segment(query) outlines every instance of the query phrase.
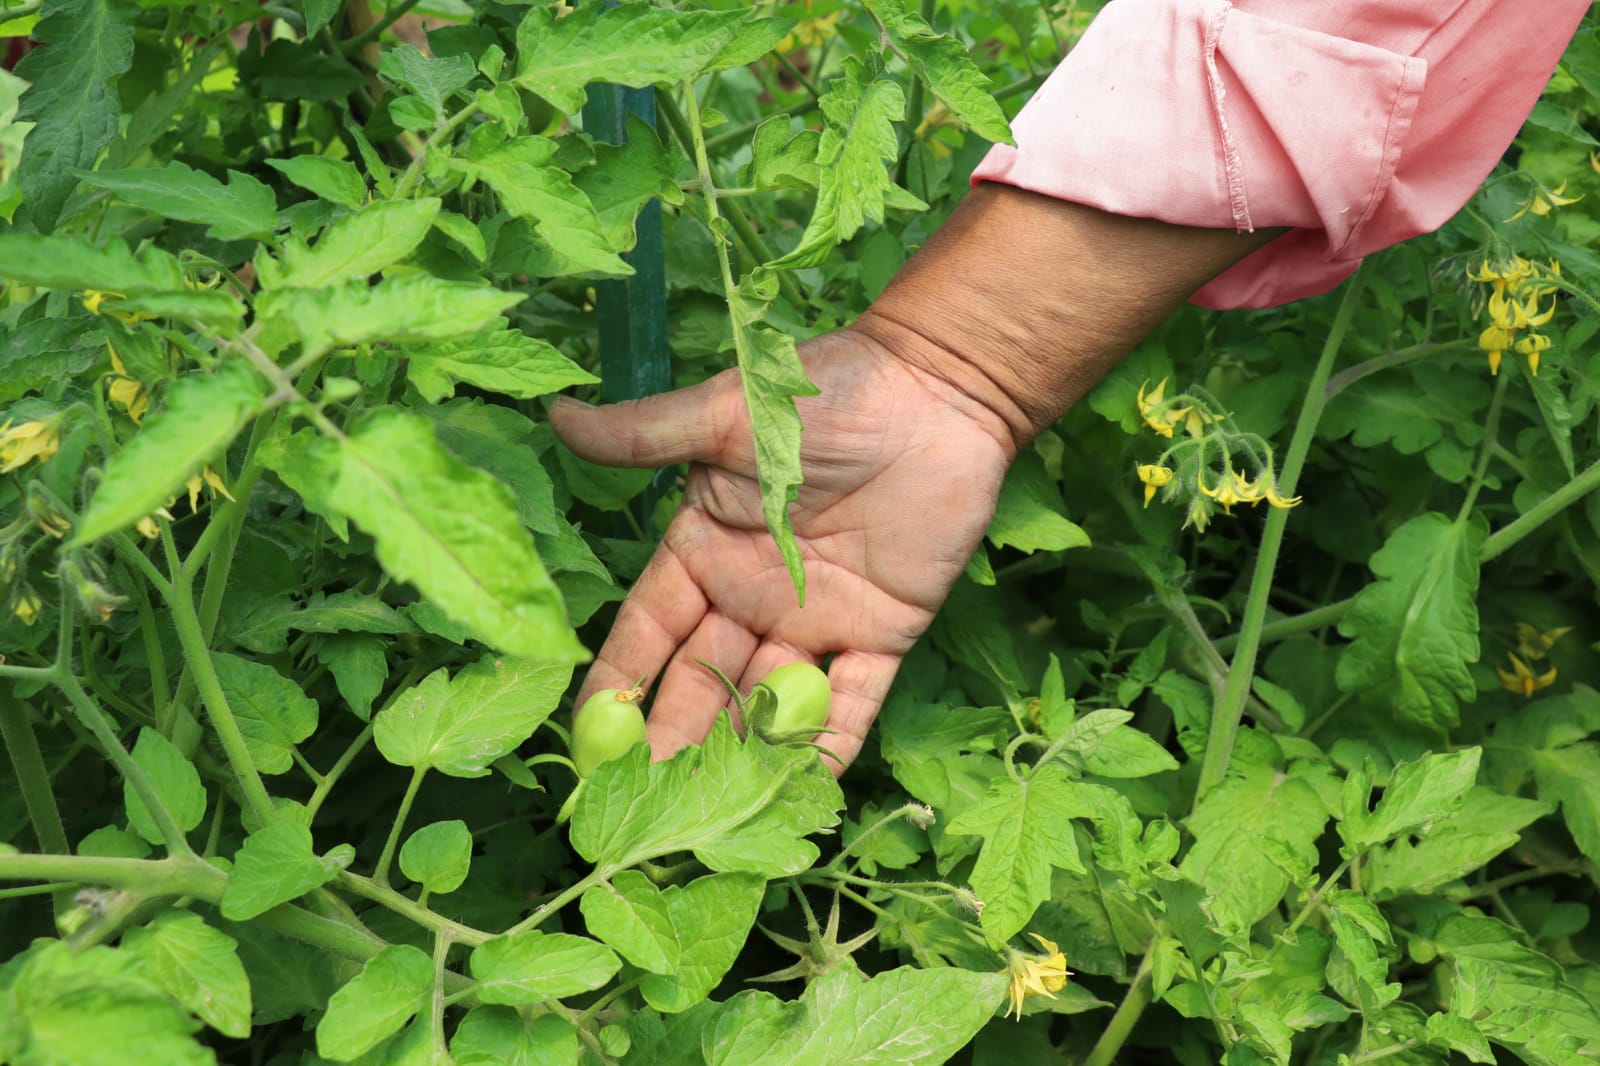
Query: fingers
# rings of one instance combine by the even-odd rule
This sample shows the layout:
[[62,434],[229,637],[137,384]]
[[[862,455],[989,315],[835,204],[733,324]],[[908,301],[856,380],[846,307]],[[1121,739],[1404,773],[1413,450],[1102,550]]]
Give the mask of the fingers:
[[580,707],[594,692],[608,688],[626,689],[643,679],[648,684],[697,628],[708,611],[707,599],[674,553],[659,547],[618,612],[612,629],[583,682],[575,704]]
[[551,424],[561,441],[578,456],[597,464],[621,467],[660,467],[686,462],[705,462],[721,466],[737,464],[752,452],[737,373],[731,369],[691,387],[640,399],[593,407],[567,397],[559,397],[550,407]]
[[707,613],[668,666],[655,693],[647,723],[647,732],[655,758],[667,758],[685,746],[703,741],[714,723],[719,712],[729,702],[729,694],[720,680],[700,662],[712,663],[732,679],[742,675],[759,640],[748,629],[713,609]]

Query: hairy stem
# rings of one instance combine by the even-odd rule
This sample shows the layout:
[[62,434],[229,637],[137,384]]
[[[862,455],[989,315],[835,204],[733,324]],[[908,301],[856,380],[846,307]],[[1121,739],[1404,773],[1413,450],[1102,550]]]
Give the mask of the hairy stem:
[[1143,958],[1134,979],[1105,1029],[1083,1061],[1083,1066],[1111,1066],[1133,1029],[1152,1000],[1152,971],[1154,954],[1153,947]]
[[6,694],[0,694],[0,737],[10,758],[40,849],[46,852],[65,854],[71,851],[53,793],[50,776],[41,754],[33,728],[27,705]]

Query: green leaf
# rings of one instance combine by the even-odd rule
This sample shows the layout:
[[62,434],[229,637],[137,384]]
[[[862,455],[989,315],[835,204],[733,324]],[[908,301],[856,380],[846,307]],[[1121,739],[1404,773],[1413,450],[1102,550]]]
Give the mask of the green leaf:
[[1364,801],[1355,809],[1346,811],[1338,830],[1352,854],[1389,841],[1402,834],[1413,833],[1425,837],[1430,823],[1444,819],[1458,810],[1475,781],[1482,749],[1473,747],[1451,753],[1431,754],[1396,767],[1377,807],[1369,814],[1364,808]]
[[130,929],[121,940],[123,950],[139,961],[139,972],[219,1032],[237,1039],[247,1039],[251,1031],[251,991],[234,939],[208,926],[196,913],[167,910],[146,926]]
[[281,269],[262,271],[263,288],[319,288],[351,280],[363,279],[407,257],[425,239],[441,206],[438,198],[424,198],[412,201],[379,201],[330,224],[312,248],[293,241],[283,248]]
[[289,181],[322,199],[357,211],[364,205],[368,196],[367,186],[359,170],[353,163],[318,155],[301,155],[285,159],[267,159],[265,163],[280,172]]
[[[1009,144],[1014,143],[1004,113],[989,91],[990,80],[971,59],[965,46],[953,36],[936,32],[923,18],[908,10],[904,0],[866,0],[866,6],[878,20],[901,55],[946,107],[972,130],[990,141]],[[922,116],[912,116],[919,122]]]
[[1470,790],[1458,811],[1434,823],[1418,843],[1402,838],[1386,848],[1370,851],[1363,863],[1363,888],[1372,899],[1381,901],[1404,894],[1425,894],[1472,872],[1518,842],[1523,828],[1554,811],[1554,804],[1511,796],[1487,788],[1475,787]]
[[1290,875],[1262,844],[1272,840],[1307,871],[1317,862],[1316,843],[1327,820],[1327,811],[1314,788],[1294,771],[1285,776],[1269,767],[1251,765],[1210,791],[1187,822],[1196,842],[1179,866],[1180,873],[1202,885],[1244,924],[1253,924],[1275,907],[1291,883]]
[[366,962],[358,974],[333,994],[316,1029],[317,1052],[323,1057],[341,1062],[354,1060],[397,1031],[422,1008],[433,983],[433,962],[426,953],[411,945],[391,945]]
[[1340,657],[1336,677],[1342,690],[1362,692],[1389,708],[1404,723],[1432,731],[1448,730],[1459,722],[1459,701],[1473,701],[1477,689],[1467,665],[1479,657],[1477,597],[1480,551],[1488,532],[1481,518],[1456,523],[1437,513],[1418,516],[1397,529],[1369,563],[1378,579],[1360,592],[1338,628],[1341,634],[1354,640]]
[[15,284],[62,290],[96,290],[114,292],[127,296],[184,290],[183,271],[174,256],[153,247],[144,247],[136,257],[120,239],[98,248],[82,238],[65,236],[28,236],[0,235],[0,277]]
[[43,233],[53,231],[75,186],[79,169],[92,166],[101,149],[117,134],[122,107],[114,85],[132,64],[134,5],[126,0],[56,0],[30,35],[41,46],[24,55],[15,72],[33,85],[22,97],[17,121],[35,123],[18,167],[19,179],[31,220]]
[[1002,943],[1025,927],[1039,905],[1049,898],[1052,867],[1081,872],[1083,868],[1071,825],[1072,819],[1090,817],[1096,809],[1080,784],[1071,780],[1061,766],[1051,763],[1032,771],[1020,782],[1007,777],[995,779],[981,803],[958,813],[946,831],[958,835],[982,835],[984,842],[969,882],[985,905],[980,917],[984,932],[996,943]]
[[554,711],[570,679],[572,668],[568,662],[488,657],[470,665],[451,678],[446,668],[440,668],[379,712],[374,721],[374,740],[384,757],[397,765],[438,771],[456,777],[485,777],[490,764],[525,740]]
[[753,925],[765,890],[764,878],[746,874],[715,874],[698,878],[684,886],[671,886],[660,894],[676,937],[677,959],[670,973],[646,973],[639,988],[647,1003],[665,1013],[681,1012],[704,1000],[722,980],[741,951]]
[[399,852],[399,863],[403,874],[431,894],[447,894],[460,886],[468,876],[472,847],[471,832],[464,821],[458,819],[431,823],[414,831]]
[[229,170],[227,185],[210,175],[173,160],[162,166],[80,173],[83,182],[106,191],[125,201],[163,217],[207,226],[210,236],[222,241],[252,238],[269,239],[278,222],[277,203],[271,189],[253,177],[235,170]]
[[[853,236],[867,220],[883,222],[886,198],[898,190],[888,169],[900,152],[894,124],[904,116],[905,100],[899,83],[849,56],[842,64],[842,76],[832,79],[818,102],[825,119],[817,156],[821,179],[812,216],[795,250],[768,265],[774,268],[800,268],[820,265],[836,245]],[[912,196],[911,202],[925,208]]]
[[[194,829],[203,820],[207,803],[206,792],[194,767],[178,748],[158,732],[142,727],[131,755],[149,780],[161,804],[185,832]],[[124,780],[124,801],[130,824],[141,837],[153,844],[160,844],[164,841],[149,811],[131,784]]]
[[1350,435],[1353,444],[1364,449],[1387,442],[1404,455],[1420,453],[1444,437],[1444,426],[1473,425],[1488,401],[1490,387],[1482,376],[1462,374],[1450,366],[1413,364],[1395,374],[1371,374],[1345,389],[1330,401],[1318,426],[1318,435],[1335,440]]
[[472,256],[476,262],[481,263],[488,257],[488,249],[483,232],[476,223],[466,217],[453,212],[441,211],[433,220],[433,228],[463,246]]
[[475,1007],[460,1023],[450,1043],[450,1052],[458,1066],[579,1066],[578,1031],[564,1018],[550,1013],[527,1019],[514,1008],[500,1006]]
[[504,327],[481,331],[469,337],[410,348],[401,352],[407,360],[407,380],[432,404],[454,395],[457,381],[521,399],[532,399],[576,385],[598,383],[599,379],[577,365],[544,340]]
[[820,130],[803,129],[791,137],[792,118],[780,114],[762,122],[755,132],[752,143],[752,160],[746,182],[760,189],[815,189],[821,181],[821,169],[817,164]]
[[1483,1034],[1471,1020],[1452,1014],[1434,1013],[1427,1018],[1426,1027],[1432,1045],[1459,1052],[1471,1062],[1492,1064],[1496,1062],[1493,1052]]
[[412,582],[452,618],[471,627],[480,640],[508,654],[563,664],[588,658],[566,620],[561,598],[524,532],[505,486],[457,460],[440,446],[426,420],[388,410],[368,418],[354,434],[339,443],[334,489],[327,501],[375,537],[379,561],[396,579]]
[[353,282],[329,289],[277,289],[262,294],[257,303],[260,316],[301,340],[307,354],[369,342],[403,343],[442,340],[470,334],[493,322],[508,308],[526,296],[468,283],[445,281],[423,274],[381,281],[375,285]]
[[1123,727],[1108,732],[1095,748],[1085,756],[1084,765],[1087,772],[1104,777],[1123,779],[1141,778],[1180,768],[1177,760],[1161,745],[1146,734],[1135,728]]
[[1061,550],[1089,546],[1090,540],[1081,528],[1067,519],[1058,484],[1047,473],[1043,459],[1031,448],[1020,453],[1006,475],[995,512],[986,535],[998,547],[1015,547],[1025,552]]
[[[0,402],[10,401],[58,380],[78,374],[95,364],[104,354],[106,338],[98,322],[87,316],[73,318],[40,318],[22,324],[13,331],[0,328]],[[4,276],[7,268],[0,265],[0,276]],[[0,249],[0,262],[4,262],[4,252]]]
[[287,645],[289,632],[323,633],[356,632],[394,635],[416,633],[416,626],[396,610],[374,596],[363,595],[353,589],[330,595],[314,593],[304,605],[289,597],[277,597],[262,601],[241,619],[228,627],[229,636],[244,647],[263,654],[283,651]]
[[805,575],[800,550],[794,536],[788,508],[797,500],[803,474],[800,457],[801,423],[794,397],[819,395],[819,390],[807,377],[792,334],[765,324],[766,303],[750,300],[742,292],[731,294],[728,303],[741,381],[752,426],[764,519],[780,550],[802,608],[805,601]]
[[[472,155],[467,160],[452,159],[449,164],[475,180],[480,180],[492,187],[504,209],[515,217],[528,219],[545,245],[545,260],[534,272],[545,277],[590,272],[608,276],[630,276],[634,270],[616,254],[597,211],[586,195],[574,185],[568,173],[553,163],[558,148],[554,140],[530,135]],[[533,18],[543,10],[535,9]],[[614,10],[638,10],[632,7]]]
[[223,693],[236,719],[252,761],[259,773],[282,774],[293,768],[293,748],[313,735],[318,721],[318,705],[293,681],[268,665],[221,652],[212,652],[212,659]]
[[107,461],[103,478],[68,543],[82,545],[128,527],[158,509],[178,494],[185,481],[224,450],[255,412],[263,397],[261,380],[243,363],[226,361],[212,374],[189,374],[169,386],[162,410],[146,418],[136,435]]
[[634,965],[653,973],[670,974],[678,969],[680,948],[672,917],[661,891],[643,874],[634,870],[623,870],[611,879],[587,890],[580,899],[580,907],[589,931]]
[[339,14],[342,6],[342,0],[302,0],[301,4],[305,22],[305,33],[308,38],[313,38]]
[[300,496],[306,508],[326,521],[334,534],[342,541],[349,541],[348,518],[333,505],[332,486],[337,473],[336,463],[337,452],[321,439],[313,428],[305,427],[286,437],[273,437],[264,442],[258,453],[263,465],[277,474],[284,484]]
[[558,19],[550,9],[533,8],[517,29],[517,86],[534,91],[564,113],[575,114],[583,107],[587,83],[601,81],[634,87],[676,82],[700,74],[726,47],[749,17],[748,12],[680,12],[636,4],[613,7],[581,7]]
[[1358,1008],[1364,1017],[1376,1018],[1384,1007],[1399,997],[1403,986],[1388,981],[1389,964],[1380,953],[1380,946],[1390,944],[1388,925],[1373,903],[1360,894],[1346,891],[1329,893],[1327,911],[1335,948],[1328,969],[1329,982],[1339,995]]
[[314,650],[317,660],[328,667],[340,694],[355,715],[363,721],[369,720],[373,701],[378,697],[388,676],[388,665],[385,650],[386,644],[381,638],[369,635],[338,635],[319,643]]
[[[559,536],[571,528],[557,511],[551,478],[532,445],[537,435],[535,423],[512,408],[475,399],[456,399],[438,406],[423,406],[413,410],[432,420],[438,441],[456,457],[503,482],[512,494],[517,515],[524,525],[537,533]],[[559,568],[544,545],[537,547],[551,569]]]
[[740,742],[723,715],[701,746],[691,746],[665,762],[651,764],[644,746],[604,764],[592,775],[574,807],[570,833],[573,848],[594,864],[615,872],[675,851],[694,851],[712,870],[780,876],[794,874],[809,867],[820,851],[804,837],[837,825],[842,799],[833,777],[813,751]]
[[427,126],[440,122],[445,104],[450,97],[468,85],[478,74],[470,57],[463,55],[440,57],[427,56],[414,46],[402,43],[386,49],[381,57],[377,73],[382,79],[412,94],[422,106],[427,118]]
[[1594,861],[1600,861],[1600,744],[1586,742],[1548,751],[1530,751],[1540,799],[1560,804],[1562,816],[1580,850]]
[[207,325],[229,336],[236,335],[245,312],[244,305],[231,293],[220,290],[195,290],[165,292],[105,300],[101,307],[108,313],[139,314]]
[[620,968],[621,962],[611,950],[596,941],[573,935],[532,930],[508,936],[496,937],[475,948],[469,960],[470,972],[477,981],[478,998],[485,1003],[517,1006],[572,995],[602,987]]
[[169,1066],[215,1066],[215,1054],[190,1036],[200,1026],[164,989],[141,973],[141,961],[129,953],[98,945],[76,951],[63,941],[40,941],[37,946],[7,965],[10,986],[0,989],[0,1060],[24,1066],[127,1066],[134,1048],[142,1061]]
[[594,146],[595,163],[574,176],[574,184],[590,200],[603,227],[610,246],[619,251],[630,251],[636,243],[635,221],[639,211],[649,200],[658,198],[668,204],[683,204],[684,194],[676,178],[685,161],[681,151],[664,146],[657,131],[631,111],[627,116],[627,140],[618,146],[599,142]]
[[933,1066],[948,1061],[992,1018],[1005,993],[1007,978],[1004,972],[979,973],[956,968],[922,969],[902,967],[865,979],[850,967],[840,967],[809,983],[795,1008],[786,1015],[783,1031],[758,1056],[743,1061],[738,1066],[780,1066],[858,1063],[904,1066]]
[[354,858],[354,849],[348,845],[340,845],[321,858],[314,854],[310,829],[294,821],[278,821],[249,835],[234,858],[234,866],[220,903],[221,914],[232,921],[243,921],[255,917],[280,904],[294,899],[334,879]]

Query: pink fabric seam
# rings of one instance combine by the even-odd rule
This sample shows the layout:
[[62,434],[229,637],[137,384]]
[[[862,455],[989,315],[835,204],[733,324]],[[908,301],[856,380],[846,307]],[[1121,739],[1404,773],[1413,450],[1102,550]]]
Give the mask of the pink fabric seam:
[[1254,232],[1254,227],[1251,219],[1240,156],[1226,117],[1225,108],[1226,91],[1216,63],[1216,51],[1232,5],[1230,0],[1222,0],[1217,10],[1207,22],[1204,43],[1204,56],[1208,85],[1221,139],[1223,160],[1231,209],[1236,230],[1240,232]]

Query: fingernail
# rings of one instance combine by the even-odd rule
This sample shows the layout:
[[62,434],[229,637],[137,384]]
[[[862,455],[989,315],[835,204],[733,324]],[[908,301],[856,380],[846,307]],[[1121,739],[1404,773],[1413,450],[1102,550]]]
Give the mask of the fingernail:
[[586,403],[574,397],[563,395],[558,395],[551,402],[551,409],[558,408],[577,411],[591,411],[595,409],[594,405]]

